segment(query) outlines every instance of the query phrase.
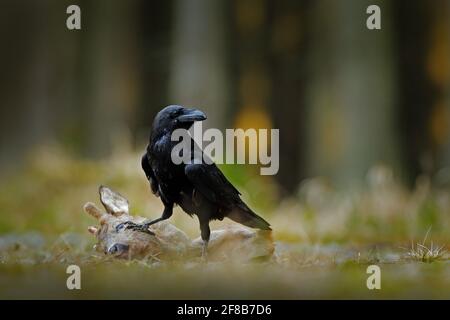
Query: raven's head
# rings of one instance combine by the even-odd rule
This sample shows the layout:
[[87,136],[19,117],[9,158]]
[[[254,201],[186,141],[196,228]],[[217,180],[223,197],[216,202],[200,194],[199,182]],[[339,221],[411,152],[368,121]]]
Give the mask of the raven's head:
[[201,110],[185,108],[178,105],[170,105],[161,110],[156,116],[153,123],[153,132],[172,132],[175,130],[180,128],[189,129],[195,121],[204,121],[207,117]]

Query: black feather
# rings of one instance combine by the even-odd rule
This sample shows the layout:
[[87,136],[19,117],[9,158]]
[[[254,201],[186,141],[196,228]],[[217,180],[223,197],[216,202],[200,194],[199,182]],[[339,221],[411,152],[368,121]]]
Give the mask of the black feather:
[[[215,219],[222,219],[226,217],[249,227],[270,230],[270,224],[252,211],[240,198],[240,193],[227,179],[216,165],[204,163],[196,164],[183,164],[175,165],[171,160],[172,149],[177,142],[171,140],[171,135],[174,130],[180,128],[187,129],[193,124],[179,121],[177,119],[199,118],[203,114],[199,111],[187,109],[179,106],[169,106],[159,112],[154,121],[147,152],[143,156],[141,162],[142,167],[151,186],[152,192],[160,196],[165,206],[165,210],[161,219],[171,217],[173,204],[178,204],[186,213],[198,215],[203,240],[209,240],[209,221]],[[191,160],[195,159],[193,154]],[[191,141],[193,146],[195,142]]]

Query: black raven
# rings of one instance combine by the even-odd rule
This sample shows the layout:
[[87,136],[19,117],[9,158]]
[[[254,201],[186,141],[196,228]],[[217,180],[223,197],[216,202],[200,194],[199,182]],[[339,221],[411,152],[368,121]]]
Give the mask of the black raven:
[[[206,119],[206,115],[199,110],[185,108],[181,106],[172,105],[164,108],[157,114],[154,120],[146,153],[142,156],[141,165],[150,184],[152,192],[161,198],[164,205],[164,210],[161,217],[152,221],[137,225],[130,223],[127,227],[147,232],[150,225],[169,218],[172,214],[174,204],[178,205],[189,215],[197,215],[200,224],[201,236],[204,243],[201,256],[205,257],[210,234],[209,222],[216,219],[222,220],[225,216],[246,226],[266,230],[271,230],[269,223],[252,211],[240,198],[240,193],[226,178],[215,164],[211,162],[197,162],[174,164],[171,158],[172,149],[178,142],[171,139],[172,132],[178,128],[189,129],[195,121],[202,121]],[[192,152],[190,160],[194,160],[194,152]],[[192,141],[192,145],[198,146]]]

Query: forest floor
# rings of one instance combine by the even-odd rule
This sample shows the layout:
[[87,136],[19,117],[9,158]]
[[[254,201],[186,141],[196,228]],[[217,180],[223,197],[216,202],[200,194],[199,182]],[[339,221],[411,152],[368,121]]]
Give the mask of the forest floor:
[[[321,178],[304,181],[300,186],[297,194],[288,199],[278,200],[276,187],[272,181],[233,167],[222,167],[226,175],[238,186],[248,204],[272,224],[275,243],[275,254],[269,261],[240,264],[229,261],[221,263],[203,263],[199,258],[181,263],[113,259],[93,250],[95,240],[87,231],[87,227],[95,223],[81,208],[88,201],[98,202],[98,185],[103,184],[112,187],[130,200],[131,213],[154,218],[160,215],[162,207],[159,200],[150,193],[147,181],[141,172],[139,155],[132,153],[101,161],[76,160],[57,150],[43,150],[32,156],[22,171],[4,178],[0,184],[0,298],[65,298],[146,299],[170,298],[183,299],[235,299],[258,298],[266,299],[353,298],[450,298],[450,193],[445,181],[435,184],[433,179],[421,177],[412,191],[400,186],[388,169],[379,167],[370,171],[365,185],[356,191],[343,193],[335,190]],[[170,221],[194,239],[199,235],[198,223],[177,209]],[[81,290],[68,290],[66,267],[74,263],[81,267]],[[369,290],[366,285],[369,265],[379,265],[381,272],[381,290]],[[212,229],[218,229],[224,225],[225,221],[212,223]]]

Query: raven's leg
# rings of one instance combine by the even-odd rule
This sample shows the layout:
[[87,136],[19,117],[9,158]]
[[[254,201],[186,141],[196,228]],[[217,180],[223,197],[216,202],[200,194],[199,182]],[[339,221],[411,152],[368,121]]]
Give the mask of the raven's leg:
[[207,256],[207,250],[208,244],[210,237],[210,232],[209,221],[207,220],[205,221],[200,221],[200,223],[201,237],[203,241],[202,252],[202,258],[206,260]]
[[173,210],[173,204],[168,204],[170,205],[165,205],[165,207],[161,217],[151,221],[146,221],[140,224],[132,223],[134,222],[129,221],[119,224],[116,228],[116,230],[119,230],[124,227],[135,231],[139,231],[151,234],[155,234],[154,233],[148,230],[149,226],[150,226],[161,221],[168,219],[172,216]]

